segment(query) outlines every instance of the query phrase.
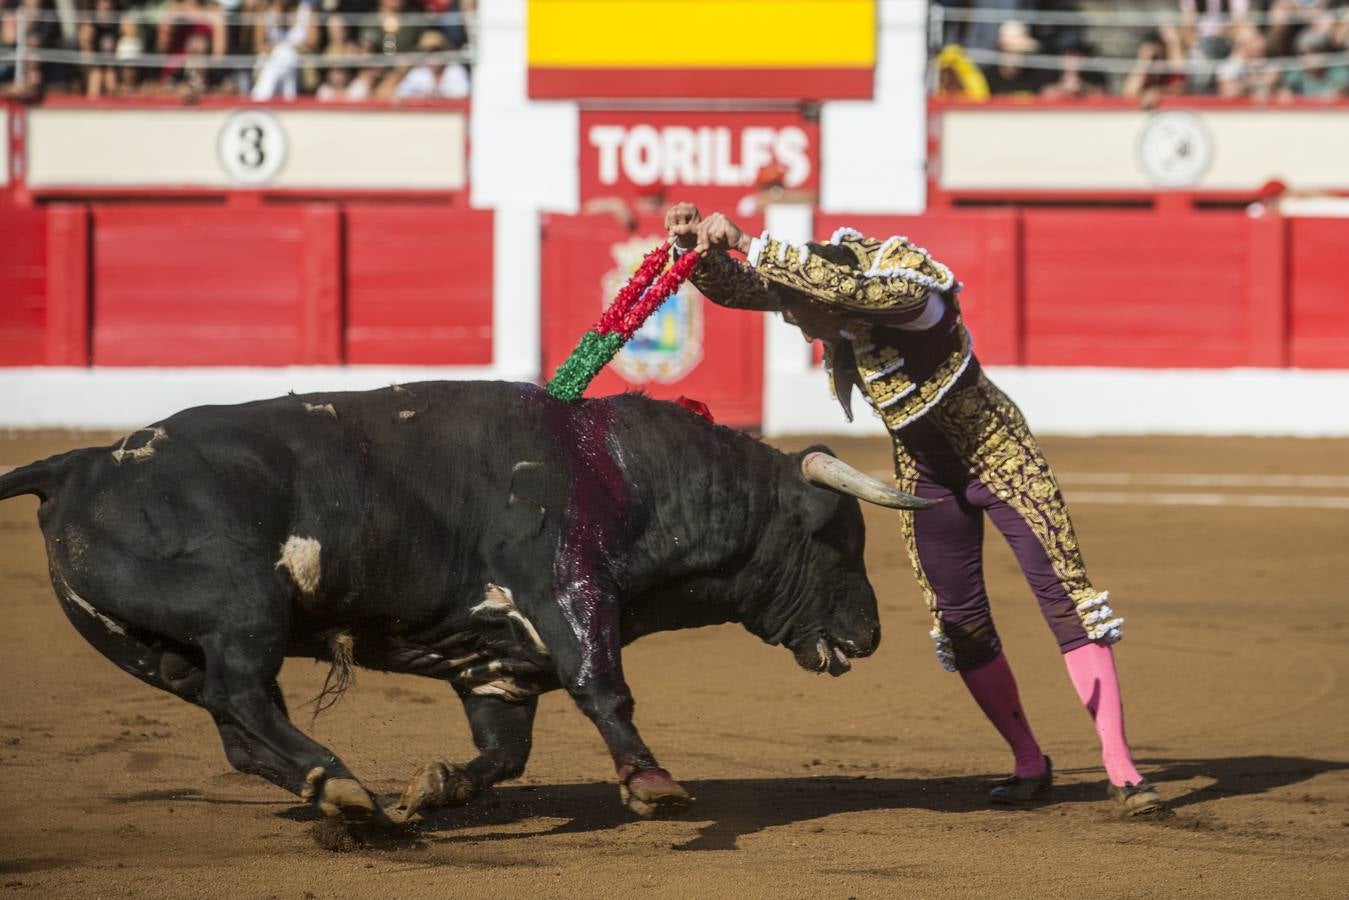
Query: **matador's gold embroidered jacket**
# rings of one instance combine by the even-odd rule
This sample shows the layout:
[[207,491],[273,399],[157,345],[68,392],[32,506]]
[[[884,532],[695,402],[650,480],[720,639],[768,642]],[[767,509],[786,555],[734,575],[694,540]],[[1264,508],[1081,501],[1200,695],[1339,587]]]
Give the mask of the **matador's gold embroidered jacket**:
[[825,359],[834,393],[851,421],[851,391],[856,385],[893,434],[923,415],[949,391],[972,364],[971,341],[954,295],[960,287],[948,269],[902,236],[882,241],[842,228],[826,243],[790,245],[765,234],[753,242],[746,267],[722,252],[707,253],[690,279],[712,301],[728,307],[761,310],[781,310],[784,290],[802,296],[850,321],[839,341],[825,341]]

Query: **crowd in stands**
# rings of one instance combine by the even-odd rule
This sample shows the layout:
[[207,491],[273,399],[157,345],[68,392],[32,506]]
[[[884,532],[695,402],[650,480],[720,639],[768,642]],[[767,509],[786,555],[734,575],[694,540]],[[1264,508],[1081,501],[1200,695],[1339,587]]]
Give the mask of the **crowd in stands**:
[[[942,46],[936,57],[934,93],[978,101],[997,95],[1077,98],[1116,94],[1148,104],[1165,95],[1194,94],[1249,98],[1258,101],[1300,98],[1349,98],[1349,0],[1172,0],[1168,3],[1095,4],[1071,2],[1000,0],[946,0],[940,4],[945,18]],[[1115,56],[1101,53],[1092,39],[1091,17],[1053,15],[1083,11],[1088,5],[1114,33],[1127,33]],[[1121,12],[1155,15],[1154,24],[1145,27],[1117,15]]]
[[0,0],[0,92],[31,99],[49,92],[85,94],[90,97],[168,95],[191,99],[210,94],[235,94],[262,100],[311,95],[322,101],[401,100],[466,97],[469,92],[472,23],[476,0],[99,0]]

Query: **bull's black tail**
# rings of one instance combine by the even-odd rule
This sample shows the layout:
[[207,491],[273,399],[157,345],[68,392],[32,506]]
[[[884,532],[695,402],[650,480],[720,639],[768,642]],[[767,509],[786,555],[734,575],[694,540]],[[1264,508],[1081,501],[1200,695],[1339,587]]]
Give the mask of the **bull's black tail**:
[[0,471],[0,501],[23,495],[36,495],[45,502],[52,496],[61,480],[69,453],[44,460],[6,472]]

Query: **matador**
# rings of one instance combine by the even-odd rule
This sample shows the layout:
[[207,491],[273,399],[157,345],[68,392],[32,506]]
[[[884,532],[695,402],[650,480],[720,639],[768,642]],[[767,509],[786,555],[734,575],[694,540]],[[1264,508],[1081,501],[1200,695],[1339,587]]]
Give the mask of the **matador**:
[[[1137,770],[1125,737],[1119,682],[1111,646],[1121,638],[1122,620],[1090,581],[1060,487],[1020,410],[985,374],[974,354],[957,297],[960,286],[950,270],[904,236],[876,239],[844,227],[827,241],[795,244],[764,234],[753,238],[720,213],[703,218],[692,204],[677,204],[667,212],[666,225],[679,251],[703,254],[691,280],[713,302],[732,308],[780,312],[809,338],[823,341],[825,363],[835,396],[850,421],[854,391],[881,417],[892,440],[896,479],[904,491],[943,501],[932,509],[900,512],[899,530],[930,613],[937,658],[946,669],[959,673],[974,699],[1014,751],[1013,775],[993,786],[989,801],[1003,805],[1028,804],[1050,796],[1053,765],[1034,737],[994,624],[983,575],[982,548],[985,515],[1006,538],[1057,642],[1078,695],[1095,722],[1109,783],[1108,794],[1129,817],[1166,809],[1161,795]],[[745,255],[744,264],[728,254],[731,249]]]

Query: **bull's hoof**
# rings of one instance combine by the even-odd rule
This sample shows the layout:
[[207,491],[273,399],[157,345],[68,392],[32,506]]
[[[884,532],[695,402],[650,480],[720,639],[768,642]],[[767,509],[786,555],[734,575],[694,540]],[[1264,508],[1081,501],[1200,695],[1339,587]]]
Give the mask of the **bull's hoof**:
[[644,818],[664,818],[680,816],[687,811],[693,800],[692,796],[663,769],[653,768],[637,771],[620,782],[620,796],[625,806],[631,811]]
[[435,762],[425,766],[416,773],[400,797],[397,807],[408,820],[420,811],[464,805],[475,795],[476,791],[472,780],[462,768],[443,762]]
[[301,798],[314,801],[316,806],[325,816],[351,823],[391,824],[372,796],[356,779],[348,777],[328,777],[322,767],[316,767],[307,774],[305,787],[301,792]]

